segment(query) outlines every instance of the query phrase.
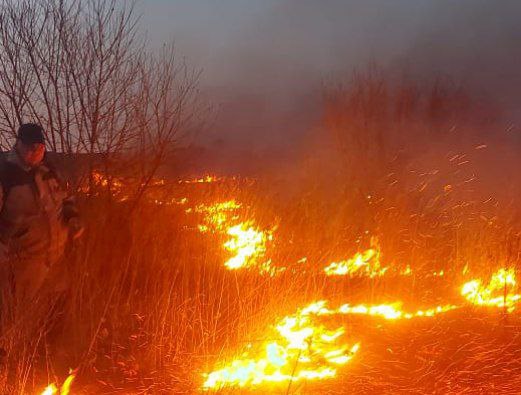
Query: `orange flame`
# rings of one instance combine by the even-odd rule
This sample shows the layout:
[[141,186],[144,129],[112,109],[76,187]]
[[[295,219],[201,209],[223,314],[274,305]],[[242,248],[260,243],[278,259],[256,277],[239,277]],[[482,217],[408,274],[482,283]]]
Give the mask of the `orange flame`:
[[259,358],[252,358],[247,351],[243,358],[236,359],[226,366],[207,375],[203,388],[220,388],[226,386],[236,386],[243,387],[247,385],[255,386],[266,383],[326,379],[336,376],[338,366],[348,363],[360,348],[360,343],[348,346],[339,341],[345,333],[345,327],[340,327],[334,330],[328,330],[322,325],[313,323],[313,316],[327,316],[341,314],[356,314],[373,316],[383,318],[387,320],[410,319],[417,317],[430,317],[459,308],[453,305],[438,306],[434,308],[407,313],[401,309],[401,303],[370,305],[361,304],[356,306],[345,304],[336,309],[329,309],[326,305],[326,301],[321,300],[313,303],[284,318],[275,327],[282,340],[278,341],[268,341],[263,344]]
[[362,252],[356,253],[354,257],[344,261],[332,263],[323,270],[329,276],[337,275],[337,276],[362,274],[371,277],[371,278],[384,275],[388,268],[381,268],[380,263],[380,253],[378,249],[372,248]]
[[75,378],[75,373],[71,373],[66,379],[59,390],[55,383],[53,383],[46,387],[46,389],[40,394],[43,395],[53,395],[57,394],[64,395],[69,395],[70,393],[70,388]]
[[266,272],[270,272],[271,266],[270,261],[258,262],[264,256],[266,249],[266,242],[272,238],[271,234],[267,234],[251,226],[250,223],[242,223],[228,228],[227,233],[232,238],[224,243],[224,248],[235,255],[225,263],[226,268],[233,270],[248,267],[259,266],[261,273]]
[[346,364],[350,361],[359,349],[359,343],[349,346],[345,345],[341,339],[346,332],[343,327],[328,331],[323,325],[312,323],[312,310],[306,308],[284,318],[274,327],[280,339],[267,341],[263,343],[257,358],[249,356],[249,352],[245,353],[243,358],[236,359],[230,364],[207,375],[203,388],[220,388],[224,386],[236,386],[243,387],[248,385],[255,386],[268,383],[277,383],[331,378],[337,375],[337,367]]
[[[229,226],[229,222],[232,221],[237,220],[237,216],[232,214],[242,206],[234,200],[231,200],[223,202],[217,203],[210,205],[200,205],[195,208],[195,212],[202,214],[204,214],[205,225],[199,225],[199,230],[202,232],[206,232],[212,229],[215,231],[224,232]],[[187,209],[187,213],[191,211],[191,209]]]
[[488,306],[505,307],[509,313],[515,309],[515,305],[521,298],[520,294],[514,293],[514,289],[516,285],[516,278],[514,269],[500,269],[492,275],[488,285],[484,286],[481,279],[472,280],[464,284],[461,289],[461,293],[470,303],[480,306]]
[[40,394],[43,395],[52,395],[57,394],[58,390],[58,389],[55,384],[51,384]]
[[383,318],[387,320],[408,319],[419,317],[431,317],[435,315],[453,310],[458,308],[458,306],[452,305],[445,305],[423,310],[419,310],[412,312],[406,312],[402,310],[402,303],[398,302],[387,304],[380,304],[376,305],[362,304],[352,306],[349,304],[345,304],[336,309],[330,309],[326,307],[326,301],[321,301],[311,304],[303,310],[307,313],[318,315],[318,316],[340,314],[344,315],[349,314],[368,315]]
[[[195,208],[195,212],[204,214],[204,224],[198,225],[199,231],[203,233],[211,231],[226,234],[230,238],[222,244],[224,249],[233,255],[225,263],[225,267],[231,270],[247,268],[258,268],[260,273],[273,275],[278,271],[271,266],[271,260],[263,260],[266,250],[266,246],[267,242],[272,240],[272,234],[268,231],[263,231],[257,228],[252,220],[245,222],[238,222],[239,218],[236,212],[243,206],[234,200],[230,200],[210,205],[200,205]],[[188,213],[192,209],[187,209]]]
[[256,265],[258,259],[262,257],[266,251],[266,241],[271,239],[271,235],[268,235],[254,228],[247,223],[241,223],[241,224],[230,227],[226,233],[232,238],[223,244],[225,249],[235,254],[235,255],[223,264],[229,269],[237,269]]
[[406,319],[410,319],[418,317],[431,317],[438,314],[447,312],[458,308],[458,306],[450,305],[437,306],[437,307],[424,310],[419,310],[410,313],[402,311],[401,308],[402,304],[398,302],[391,304],[369,305],[359,304],[361,305],[351,306],[348,304],[343,305],[336,311],[341,314],[359,314],[380,317],[389,320]]
[[191,179],[185,180],[180,180],[179,183],[182,184],[182,183],[187,184],[209,183],[213,183],[219,181],[219,178],[215,176],[209,175],[208,175],[198,178]]

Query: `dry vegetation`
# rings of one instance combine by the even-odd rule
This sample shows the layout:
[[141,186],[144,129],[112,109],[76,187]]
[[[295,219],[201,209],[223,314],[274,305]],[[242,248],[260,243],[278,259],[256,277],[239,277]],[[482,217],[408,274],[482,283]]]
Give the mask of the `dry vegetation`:
[[[32,311],[25,322],[13,329],[5,313],[1,342],[7,353],[2,364],[2,393],[39,393],[48,382],[63,382],[70,368],[77,369],[72,393],[192,393],[199,390],[205,381],[204,375],[244,352],[247,343],[260,344],[272,335],[267,330],[281,318],[316,300],[325,299],[332,307],[347,303],[382,303],[399,300],[411,310],[447,303],[461,304],[460,286],[470,278],[487,277],[499,268],[519,266],[519,232],[508,210],[475,177],[484,141],[475,128],[493,127],[495,119],[448,82],[438,81],[426,87],[407,83],[391,84],[376,70],[356,75],[349,84],[326,91],[324,103],[324,121],[316,140],[304,147],[302,159],[291,173],[255,179],[225,178],[213,182],[189,183],[166,179],[160,184],[154,174],[164,158],[163,150],[187,124],[178,117],[188,105],[187,121],[195,114],[188,104],[194,81],[183,70],[179,86],[174,62],[138,63],[131,73],[137,86],[120,91],[129,107],[119,115],[132,117],[121,123],[110,113],[120,102],[89,101],[88,112],[74,105],[92,97],[80,86],[66,85],[79,69],[85,79],[89,73],[66,53],[52,64],[64,65],[47,75],[50,85],[42,89],[30,63],[24,71],[36,85],[19,96],[19,84],[1,92],[6,134],[19,120],[35,116],[63,145],[51,146],[61,151],[104,153],[107,165],[101,169],[106,178],[89,177],[79,198],[88,231],[66,260],[69,273],[66,290],[54,293],[51,282],[43,293],[38,315]],[[516,310],[465,307],[443,315],[415,320],[385,322],[373,317],[323,317],[324,324],[344,325],[348,340],[362,343],[360,352],[331,379],[248,388],[257,393],[346,393],[433,393],[519,392],[519,319]],[[267,244],[266,259],[286,270],[276,275],[260,275],[257,269],[227,270],[223,264],[232,255],[223,248],[227,234],[199,231],[205,217],[194,208],[234,199],[243,205],[237,221],[254,221],[256,228],[272,232],[274,238]],[[326,277],[322,267],[369,248],[377,238],[383,264],[396,270],[382,277]],[[119,17],[108,2],[72,2],[70,13],[80,19],[73,6],[98,6],[107,19],[91,19],[94,33],[105,20],[112,35]],[[99,77],[98,93],[105,98],[103,83],[116,84],[111,73]],[[120,158],[133,158],[124,178],[117,171]],[[126,67],[134,64],[136,47],[129,46]],[[9,3],[16,22],[21,16],[15,3]],[[141,141],[138,152],[128,149],[127,143]],[[155,159],[144,164],[134,159],[145,155]],[[144,103],[155,103],[136,114],[136,107]],[[5,75],[13,76],[2,56]],[[77,139],[78,149],[69,144],[72,136]],[[34,8],[38,2],[24,1],[25,6]],[[96,140],[98,129],[109,134]],[[62,106],[62,97],[70,98],[70,105]],[[411,275],[399,275],[409,265]],[[232,387],[221,392],[244,392]],[[61,126],[60,115],[70,123]],[[19,74],[12,81],[25,81]]]

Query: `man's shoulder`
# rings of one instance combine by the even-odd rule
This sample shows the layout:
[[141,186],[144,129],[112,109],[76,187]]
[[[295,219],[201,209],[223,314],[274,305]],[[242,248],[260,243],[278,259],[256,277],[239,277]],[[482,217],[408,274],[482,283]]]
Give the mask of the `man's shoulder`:
[[2,152],[0,156],[0,173],[8,173],[20,171],[24,170],[20,164],[18,159],[15,153],[11,151],[6,152]]
[[8,190],[14,186],[19,185],[25,184],[30,182],[30,176],[18,163],[12,152],[7,152],[0,156],[0,183],[4,191]]
[[16,153],[12,150],[9,151],[2,151],[0,154],[0,164],[19,164],[19,161]]

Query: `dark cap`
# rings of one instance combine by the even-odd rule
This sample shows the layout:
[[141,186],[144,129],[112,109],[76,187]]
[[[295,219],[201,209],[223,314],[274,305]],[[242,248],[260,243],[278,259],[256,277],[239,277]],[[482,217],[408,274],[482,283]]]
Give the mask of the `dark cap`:
[[40,125],[31,123],[25,123],[27,124],[22,124],[18,130],[17,138],[26,145],[30,145],[36,143],[45,144],[45,139],[43,129]]

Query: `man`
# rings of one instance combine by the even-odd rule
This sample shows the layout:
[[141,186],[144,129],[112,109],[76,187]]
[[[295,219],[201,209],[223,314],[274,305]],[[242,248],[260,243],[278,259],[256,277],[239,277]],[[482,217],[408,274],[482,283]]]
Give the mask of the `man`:
[[45,140],[42,127],[36,124],[28,123],[20,126],[14,147],[0,163],[0,237],[2,280],[1,284],[3,293],[11,293],[17,304],[34,300],[48,275],[49,269],[63,258],[67,242],[82,235],[82,228],[74,201],[67,194],[66,189],[53,168],[45,158]]

